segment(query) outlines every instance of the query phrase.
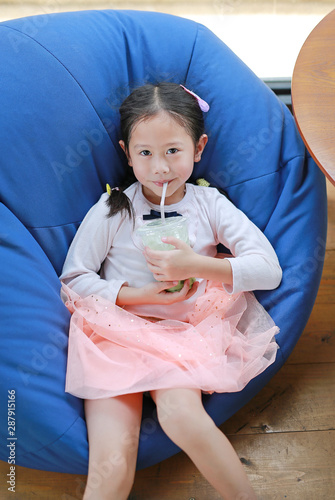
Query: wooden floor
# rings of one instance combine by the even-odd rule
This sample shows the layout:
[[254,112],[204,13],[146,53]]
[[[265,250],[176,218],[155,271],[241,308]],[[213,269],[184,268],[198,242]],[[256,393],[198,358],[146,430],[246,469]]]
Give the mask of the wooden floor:
[[[242,461],[260,500],[335,500],[335,343],[334,339],[335,323],[335,188],[328,184],[329,224],[325,265],[319,293],[307,327],[287,363],[262,391],[245,407],[222,426],[222,430],[227,434]],[[204,480],[187,457],[181,453],[157,465],[138,472],[133,490],[128,500],[217,500],[221,498]],[[16,467],[16,493],[7,492],[8,463],[0,462],[0,500],[17,498],[21,500],[80,500],[86,477],[80,476],[43,472]]]

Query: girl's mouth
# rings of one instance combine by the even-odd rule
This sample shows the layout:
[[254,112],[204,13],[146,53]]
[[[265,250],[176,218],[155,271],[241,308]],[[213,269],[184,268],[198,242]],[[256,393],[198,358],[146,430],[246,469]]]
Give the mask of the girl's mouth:
[[173,181],[171,180],[167,180],[165,181],[160,181],[162,182],[157,181],[153,181],[154,184],[159,187],[164,187],[162,186],[166,183],[170,184]]

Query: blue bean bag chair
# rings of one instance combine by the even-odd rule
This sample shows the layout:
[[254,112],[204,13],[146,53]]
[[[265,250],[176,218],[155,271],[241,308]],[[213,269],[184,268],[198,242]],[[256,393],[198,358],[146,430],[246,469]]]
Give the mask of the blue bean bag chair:
[[[117,186],[122,178],[125,158],[118,144],[119,128],[118,107],[131,89],[146,82],[165,80],[183,83],[208,101],[211,108],[205,119],[209,142],[200,164],[196,164],[195,177],[205,177],[211,184],[224,188],[230,197],[265,233],[276,249],[283,271],[283,281],[277,290],[255,293],[280,328],[278,357],[274,364],[239,393],[204,396],[205,407],[218,425],[224,422],[254,396],[282,366],[302,333],[315,301],[324,260],[326,232],[326,197],[324,177],[306,151],[289,111],[263,82],[259,79],[211,32],[202,25],[180,18],[159,13],[106,10],[44,15],[0,23],[0,58],[2,70],[0,80],[0,206],[1,228],[0,330],[1,334],[0,377],[1,382],[0,429],[2,443],[12,442],[12,449],[0,446],[1,459],[7,462],[10,454],[19,465],[32,468],[80,474],[87,473],[88,450],[83,401],[64,392],[68,333],[70,315],[60,299],[59,275],[69,246],[83,217],[105,189],[106,183]],[[153,401],[145,397],[138,461],[138,468],[149,466],[176,453],[178,449],[164,434],[156,420]],[[15,405],[15,415],[8,413],[7,400]]]

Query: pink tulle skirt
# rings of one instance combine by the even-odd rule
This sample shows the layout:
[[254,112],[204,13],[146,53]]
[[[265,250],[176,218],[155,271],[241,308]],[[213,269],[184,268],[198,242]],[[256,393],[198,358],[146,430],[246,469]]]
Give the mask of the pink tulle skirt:
[[279,331],[270,316],[251,293],[228,295],[219,283],[209,282],[205,293],[197,301],[194,309],[189,315],[188,322],[173,320],[152,320],[139,317],[98,296],[92,295],[82,299],[63,284],[63,290],[68,298],[66,305],[72,314],[70,326],[66,387],[66,392],[85,399],[96,399],[166,388],[197,388],[207,392],[234,392],[242,390],[248,382],[274,362],[278,346],[274,337]]

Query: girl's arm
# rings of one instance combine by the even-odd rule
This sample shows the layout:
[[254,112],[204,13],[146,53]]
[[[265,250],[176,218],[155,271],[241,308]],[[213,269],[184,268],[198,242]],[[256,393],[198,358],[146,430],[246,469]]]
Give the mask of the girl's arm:
[[116,301],[116,305],[120,306],[133,305],[155,304],[168,305],[186,300],[196,293],[199,283],[197,282],[190,287],[190,282],[186,279],[183,288],[178,292],[174,292],[172,293],[165,290],[177,285],[178,281],[160,281],[150,283],[147,285],[138,288],[125,285],[120,288]]
[[197,247],[201,248],[202,234],[207,230],[207,239],[204,245],[208,244],[208,231],[211,227],[214,244],[222,243],[225,247],[230,249],[232,257],[220,259],[198,255],[187,245],[173,238],[169,238],[165,241],[172,244],[177,248],[175,250],[162,252],[146,249],[146,257],[149,267],[157,280],[185,279],[193,276],[210,280],[221,281],[229,293],[235,293],[259,289],[268,290],[276,288],[280,284],[282,273],[275,251],[268,240],[259,228],[249,220],[247,216],[233,205],[230,201],[213,188],[205,188],[199,201],[198,222]]
[[108,195],[104,193],[99,200],[89,211],[80,225],[78,230],[71,244],[64,264],[60,280],[76,292],[79,296],[84,297],[92,294],[96,294],[114,302],[122,285],[127,281],[124,280],[115,280],[107,281],[100,278],[99,273],[102,262],[104,261],[113,242],[113,237],[121,220],[121,214],[112,218],[107,218],[108,210],[105,202]]
[[265,235],[242,211],[237,208],[226,198],[221,195],[216,200],[213,209],[214,217],[218,239],[225,247],[230,249],[233,257],[227,257],[232,267],[233,281],[232,286],[226,286],[227,291],[231,293],[235,293],[243,291],[264,290],[271,290],[277,288],[281,282],[282,272],[277,256],[273,247]]

